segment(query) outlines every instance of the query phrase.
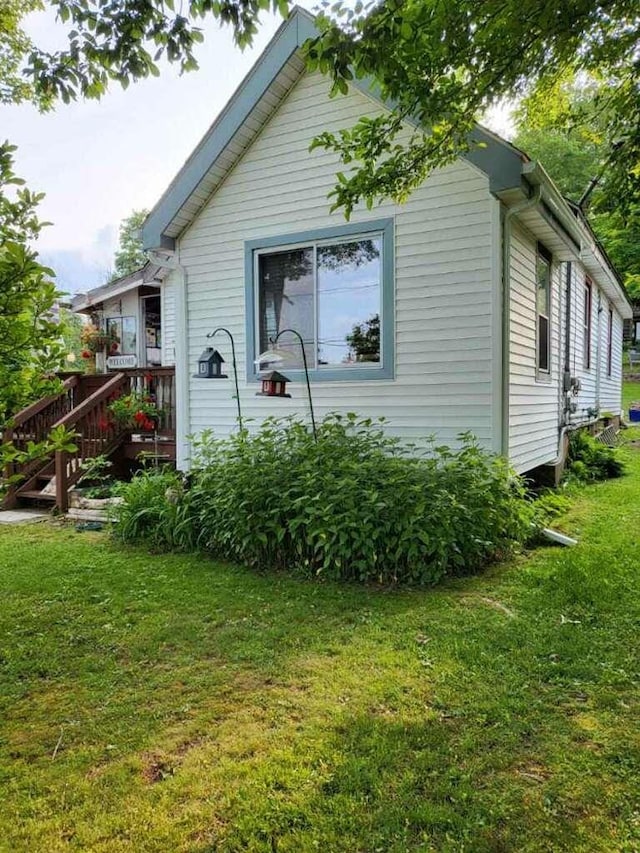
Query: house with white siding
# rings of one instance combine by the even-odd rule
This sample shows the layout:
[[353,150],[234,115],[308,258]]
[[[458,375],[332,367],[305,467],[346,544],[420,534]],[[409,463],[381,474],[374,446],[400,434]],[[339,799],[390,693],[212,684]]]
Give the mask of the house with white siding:
[[308,414],[299,339],[284,333],[278,342],[290,357],[279,367],[291,381],[288,398],[257,396],[260,364],[255,362],[277,333],[290,327],[303,339],[316,417],[339,411],[386,418],[388,431],[413,442],[434,434],[440,443],[455,444],[461,431],[472,431],[487,449],[507,455],[519,473],[558,463],[564,454],[566,432],[607,412],[621,415],[622,322],[632,310],[619,279],[581,212],[566,201],[540,165],[489,131],[477,128],[468,154],[431,175],[402,206],[387,200],[373,210],[357,209],[347,223],[340,212],[330,213],[328,196],[340,167],[334,154],[308,146],[318,133],[348,128],[364,114],[376,115],[387,108],[364,82],[351,85],[348,95],[330,99],[327,78],[307,71],[299,49],[314,32],[313,16],[297,8],[284,24],[149,215],[141,233],[152,264],[167,272],[160,286],[163,364],[176,364],[178,466],[188,466],[190,436],[210,428],[220,437],[237,429],[230,345],[225,334],[213,342],[225,359],[229,382],[198,378],[198,360],[213,330],[222,326],[233,335],[237,359],[240,405],[250,426],[272,415]]

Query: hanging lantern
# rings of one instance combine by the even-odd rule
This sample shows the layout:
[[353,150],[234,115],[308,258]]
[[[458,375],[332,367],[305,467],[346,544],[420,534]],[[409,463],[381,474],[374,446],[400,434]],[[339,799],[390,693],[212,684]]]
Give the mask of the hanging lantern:
[[207,347],[198,359],[198,372],[193,375],[197,378],[206,378],[219,379],[228,378],[227,375],[222,373],[222,366],[224,360],[218,351],[211,347]]
[[277,371],[273,371],[266,374],[261,377],[261,391],[256,394],[258,396],[279,397],[284,398],[289,398],[292,396],[286,392],[286,383],[291,380]]

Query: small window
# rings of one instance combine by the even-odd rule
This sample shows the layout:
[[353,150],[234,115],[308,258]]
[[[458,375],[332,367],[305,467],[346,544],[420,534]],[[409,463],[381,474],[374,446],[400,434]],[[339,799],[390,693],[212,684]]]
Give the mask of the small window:
[[607,376],[611,378],[612,372],[612,363],[613,341],[613,310],[609,307],[608,316],[607,341]]
[[584,305],[583,328],[583,365],[585,370],[589,370],[591,365],[591,345],[592,301],[592,285],[589,279],[586,279],[584,287]]
[[536,262],[536,303],[537,325],[537,370],[541,373],[550,373],[550,360],[551,338],[550,320],[551,310],[551,256],[545,248],[539,244]]
[[107,319],[107,329],[114,332],[118,341],[117,354],[130,354],[135,355],[137,351],[136,317],[131,316],[125,316],[123,317],[111,317]]
[[302,369],[302,355],[298,339],[284,330],[293,329],[303,338],[310,376],[315,379],[390,378],[393,368],[393,340],[392,221],[385,220],[358,227],[345,226],[309,235],[292,235],[246,244],[247,260],[251,267],[253,282],[247,292],[254,314],[252,334],[249,339],[248,360],[249,375],[256,375],[249,359],[270,348],[270,342],[281,332],[277,347],[290,351],[284,370]]

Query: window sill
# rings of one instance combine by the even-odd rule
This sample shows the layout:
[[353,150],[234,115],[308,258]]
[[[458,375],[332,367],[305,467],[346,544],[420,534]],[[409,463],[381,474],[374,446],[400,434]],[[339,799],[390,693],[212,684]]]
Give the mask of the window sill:
[[[316,383],[331,382],[352,382],[391,380],[395,378],[392,366],[384,366],[380,368],[352,368],[319,370],[314,368],[308,371],[310,382]],[[305,381],[304,371],[299,369],[289,369],[283,364],[276,368],[286,374],[291,381]],[[249,377],[249,381],[260,381],[260,374],[255,372]]]
[[536,375],[535,379],[536,383],[543,385],[548,385],[552,384],[553,380],[551,373],[542,372],[540,371],[536,371]]

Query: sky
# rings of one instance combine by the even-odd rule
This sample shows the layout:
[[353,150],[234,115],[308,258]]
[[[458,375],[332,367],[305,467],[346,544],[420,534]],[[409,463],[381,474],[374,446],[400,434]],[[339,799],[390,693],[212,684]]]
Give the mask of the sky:
[[[261,53],[282,20],[266,14],[253,47],[243,53],[233,44],[231,32],[212,21],[202,24],[205,39],[196,52],[200,70],[180,76],[175,66],[162,65],[160,77],[139,81],[123,91],[117,83],[101,101],[79,101],[69,105],[59,104],[53,112],[41,114],[32,105],[0,106],[0,138],[16,143],[15,170],[31,190],[46,193],[39,210],[40,219],[53,223],[44,230],[37,247],[43,261],[55,269],[59,288],[69,292],[84,291],[108,280],[117,244],[119,223],[135,209],[152,207]],[[63,45],[63,32],[50,11],[29,16],[26,27],[35,44],[51,50]],[[500,131],[505,117],[498,111],[491,117],[491,126]],[[300,4],[312,8],[313,0]]]
[[[139,81],[123,91],[117,83],[101,101],[81,101],[68,105],[58,104],[54,112],[42,114],[32,105],[0,106],[0,138],[19,146],[15,156],[15,172],[26,181],[29,189],[46,193],[38,211],[40,219],[53,223],[43,231],[37,247],[43,260],[56,270],[59,287],[70,292],[82,291],[104,282],[112,268],[120,221],[136,209],[152,207],[267,44],[282,19],[266,15],[253,48],[242,53],[233,43],[230,30],[222,30],[212,21],[203,25],[205,39],[196,52],[201,69],[181,76],[175,67],[165,63],[159,77]],[[34,42],[50,49],[60,43],[60,30],[49,12],[31,16],[26,26]]]

